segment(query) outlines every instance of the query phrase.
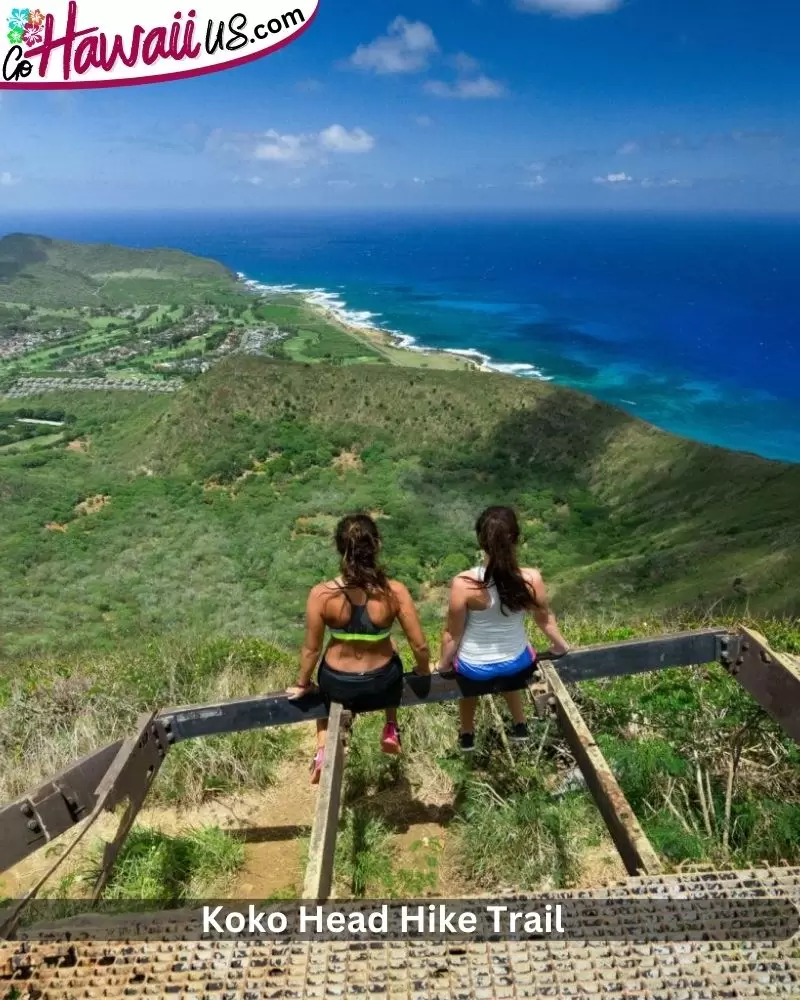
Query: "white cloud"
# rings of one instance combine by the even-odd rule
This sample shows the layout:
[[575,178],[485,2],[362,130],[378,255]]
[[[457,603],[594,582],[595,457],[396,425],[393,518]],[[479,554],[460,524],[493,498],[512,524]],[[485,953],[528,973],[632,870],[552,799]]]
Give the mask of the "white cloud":
[[258,142],[253,152],[254,159],[283,163],[303,163],[315,157],[317,150],[315,136],[303,134],[281,134],[274,130],[268,130],[262,137],[264,141]]
[[539,11],[567,17],[578,17],[611,12],[622,6],[623,0],[517,0],[517,5],[520,9],[530,11]]
[[381,75],[420,72],[427,68],[430,57],[440,50],[432,29],[422,21],[410,21],[404,17],[399,16],[390,23],[386,34],[377,38],[368,44],[360,45],[348,60],[349,65],[362,70],[374,72]]
[[420,115],[413,118],[414,122],[419,126],[425,128],[432,127],[434,124],[434,120],[430,117],[426,115]]
[[620,146],[617,151],[618,155],[631,155],[640,151],[640,145],[634,141],[629,141]]
[[13,186],[19,183],[19,179],[7,171],[3,171],[0,175],[0,186]]
[[254,176],[249,178],[247,182],[253,186],[260,186],[263,182],[262,178],[258,176]]
[[523,186],[537,188],[545,185],[548,181],[540,174],[538,174],[533,177],[523,182]]
[[596,184],[624,184],[631,183],[634,179],[632,177],[623,172],[618,173],[610,173],[604,176],[597,176],[593,179]]
[[459,79],[453,83],[437,80],[428,81],[425,85],[425,91],[434,96],[442,98],[469,99],[490,99],[502,97],[506,92],[503,84],[490,78],[483,73],[473,79]]
[[337,152],[348,153],[363,153],[371,151],[375,144],[375,138],[362,128],[358,127],[349,131],[339,124],[334,124],[323,130],[319,136],[319,141],[324,148]]
[[323,160],[327,153],[344,154],[356,154],[370,152],[375,147],[375,138],[363,128],[357,127],[349,130],[340,124],[332,124],[318,133],[285,134],[272,129],[262,133],[239,134],[229,137],[219,132],[215,134],[208,148],[214,151],[234,153],[246,158],[278,164],[302,166],[312,162]]
[[503,97],[506,92],[505,85],[480,72],[480,64],[478,60],[464,52],[448,57],[447,62],[457,70],[457,78],[453,83],[440,80],[428,80],[423,87],[427,93],[437,97],[449,99],[489,99]]
[[327,186],[344,189],[351,189],[357,187],[356,183],[350,180],[342,179],[334,179],[327,181]]

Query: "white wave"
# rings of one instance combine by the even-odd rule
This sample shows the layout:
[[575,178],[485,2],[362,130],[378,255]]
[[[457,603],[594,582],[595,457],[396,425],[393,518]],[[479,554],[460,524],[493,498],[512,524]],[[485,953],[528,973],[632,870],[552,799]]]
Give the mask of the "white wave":
[[486,368],[500,372],[525,377],[536,378],[537,380],[548,381],[552,381],[552,376],[545,375],[542,370],[533,365],[525,363],[495,363],[490,361],[486,363]]
[[445,348],[443,351],[450,354],[479,359],[482,363],[486,363],[490,360],[490,356],[473,348],[469,348],[459,349],[461,348],[449,349]]
[[267,284],[250,278],[238,271],[237,276],[246,287],[259,294],[292,294],[301,296],[305,302],[330,314],[344,324],[355,329],[380,333],[390,336],[397,348],[424,353],[443,352],[478,362],[482,370],[499,372],[546,381],[553,380],[535,366],[527,363],[503,363],[493,362],[490,355],[473,348],[433,348],[419,344],[413,335],[379,325],[380,314],[365,310],[360,311],[349,309],[342,295],[324,288],[305,288],[292,284]]

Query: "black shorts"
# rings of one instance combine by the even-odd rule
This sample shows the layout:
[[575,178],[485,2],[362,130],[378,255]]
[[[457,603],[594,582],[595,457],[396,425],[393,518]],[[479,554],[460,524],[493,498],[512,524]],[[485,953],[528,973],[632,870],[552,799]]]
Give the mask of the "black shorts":
[[318,670],[318,686],[329,711],[331,702],[340,703],[347,710],[354,713],[362,713],[400,706],[403,692],[403,666],[399,656],[396,652],[385,665],[374,670],[356,673],[337,670],[329,666],[324,658]]

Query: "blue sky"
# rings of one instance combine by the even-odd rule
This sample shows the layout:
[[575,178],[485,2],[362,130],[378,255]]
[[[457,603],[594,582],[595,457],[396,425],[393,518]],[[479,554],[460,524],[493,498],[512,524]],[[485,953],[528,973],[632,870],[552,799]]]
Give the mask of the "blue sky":
[[434,4],[407,0],[321,0],[317,19],[301,37],[282,50],[249,65],[190,80],[116,90],[48,93],[1,92],[0,210],[39,210],[354,207],[510,209],[515,210],[800,210],[799,5],[787,0],[439,0]]

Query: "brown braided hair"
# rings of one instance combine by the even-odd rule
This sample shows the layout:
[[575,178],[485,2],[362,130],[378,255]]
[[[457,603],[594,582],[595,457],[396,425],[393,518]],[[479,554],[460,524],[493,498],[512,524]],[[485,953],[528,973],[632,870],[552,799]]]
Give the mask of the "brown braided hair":
[[341,576],[346,586],[363,589],[368,596],[392,597],[388,577],[376,560],[382,544],[378,528],[373,518],[365,514],[354,514],[343,518],[337,526],[335,534],[336,547],[341,557]]
[[516,548],[520,535],[518,519],[513,509],[502,506],[494,506],[486,509],[479,517],[476,523],[476,532],[480,546],[488,558],[483,584],[484,588],[493,583],[497,589],[501,604],[501,610],[506,609],[512,612],[530,611],[537,607],[537,602],[522,574],[517,559]]

